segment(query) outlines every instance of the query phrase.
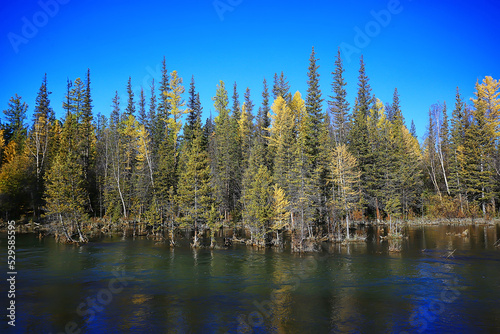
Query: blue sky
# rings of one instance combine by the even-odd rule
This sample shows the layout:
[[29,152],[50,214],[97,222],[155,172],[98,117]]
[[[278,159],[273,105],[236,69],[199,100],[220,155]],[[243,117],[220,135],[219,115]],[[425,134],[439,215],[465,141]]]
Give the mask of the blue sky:
[[271,86],[274,73],[284,71],[294,92],[298,89],[305,98],[309,55],[314,45],[319,60],[323,97],[331,95],[332,72],[337,48],[343,47],[349,101],[353,106],[356,93],[360,54],[364,55],[367,71],[374,94],[384,102],[390,102],[395,86],[399,90],[403,113],[408,125],[414,119],[419,137],[425,134],[428,109],[433,103],[445,101],[452,108],[457,85],[466,99],[472,97],[476,80],[488,75],[500,79],[499,44],[500,3],[483,0],[472,2],[444,0],[326,1],[197,0],[130,1],[64,0],[17,0],[2,3],[0,9],[0,109],[6,109],[10,97],[17,93],[28,103],[30,118],[43,75],[47,72],[52,107],[61,118],[66,80],[84,76],[88,67],[91,71],[94,106],[94,113],[109,115],[111,102],[115,89],[119,92],[123,104],[126,100],[126,85],[129,75],[137,93],[141,85],[148,86],[152,76],[159,80],[161,60],[165,55],[169,72],[176,69],[183,78],[187,90],[191,76],[194,75],[206,117],[214,110],[212,100],[219,80],[223,80],[231,93],[233,83],[237,81],[241,101],[245,88],[249,86],[255,104],[260,105],[263,77]]

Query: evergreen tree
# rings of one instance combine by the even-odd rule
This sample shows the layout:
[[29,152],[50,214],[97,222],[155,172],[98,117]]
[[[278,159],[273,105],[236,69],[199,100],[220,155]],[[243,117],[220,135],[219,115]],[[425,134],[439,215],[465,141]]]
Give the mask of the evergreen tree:
[[123,116],[123,117],[127,118],[131,115],[134,115],[135,111],[134,92],[132,91],[131,78],[130,76],[127,83],[127,85],[128,103],[124,113]]
[[92,105],[91,90],[90,69],[88,68],[86,77],[85,88],[83,95],[82,110],[81,120],[79,126],[80,142],[79,149],[78,147],[81,162],[83,167],[84,181],[84,186],[88,195],[86,210],[93,211],[94,204],[91,198],[95,197],[96,193],[95,172],[95,157],[96,153],[95,148],[95,144],[96,140],[95,135]]
[[237,122],[239,121],[241,112],[239,99],[239,95],[237,91],[237,84],[238,83],[234,82],[233,89],[233,93],[232,98],[233,102],[232,109],[232,116]]
[[173,236],[174,223],[176,212],[174,205],[178,179],[179,175],[179,133],[182,126],[181,119],[183,115],[187,113],[182,96],[185,90],[182,84],[182,78],[178,76],[177,71],[172,71],[170,78],[170,82],[168,83],[169,91],[166,95],[168,104],[166,108],[168,111],[168,117],[162,119],[165,124],[164,129],[164,139],[160,142],[159,154],[160,156],[157,173],[157,193],[160,200],[162,213],[161,218],[167,220],[170,227],[171,243],[174,243]]
[[339,47],[335,63],[336,68],[334,73],[332,71],[333,77],[332,90],[334,95],[330,97],[329,105],[333,116],[334,139],[337,145],[347,144],[347,135],[349,132],[349,104],[346,99],[347,93],[345,87],[347,84],[345,81],[343,76],[344,70],[341,57],[340,49]]
[[361,57],[359,75],[358,90],[353,113],[351,117],[351,128],[349,134],[349,147],[350,151],[357,160],[361,170],[360,184],[361,188],[361,196],[360,200],[363,205],[367,205],[367,178],[371,156],[369,145],[368,129],[367,124],[367,118],[372,102],[371,89],[368,78],[366,75],[363,57]]
[[244,203],[244,209],[243,216],[244,220],[250,228],[251,236],[251,243],[255,245],[265,246],[265,241],[270,222],[272,209],[271,204],[272,199],[271,186],[272,183],[271,176],[266,166],[262,165],[251,164],[245,175],[246,182],[242,199]]
[[286,77],[283,72],[282,70],[279,78],[276,72],[274,75],[274,81],[273,88],[272,93],[273,91],[274,100],[275,100],[280,96],[288,102],[291,100],[291,93],[289,93],[290,87]]
[[188,91],[189,97],[187,105],[188,110],[188,114],[186,122],[184,129],[184,139],[189,147],[191,142],[194,140],[194,133],[202,133],[196,131],[201,129],[201,117],[202,109],[199,97],[199,93],[196,93],[195,86],[194,75],[191,80],[189,92]]
[[141,87],[138,104],[138,121],[142,124],[146,125],[148,121],[148,117],[146,113],[146,101],[144,93],[144,89]]
[[269,137],[269,128],[271,124],[271,121],[269,117],[270,108],[269,99],[269,94],[266,79],[264,79],[263,82],[262,103],[262,107],[259,110],[257,118],[257,127],[262,138],[266,138]]
[[472,118],[468,126],[464,132],[464,140],[463,144],[459,150],[459,161],[462,166],[462,177],[465,184],[468,197],[470,201],[478,203],[484,215],[486,214],[486,206],[494,197],[494,185],[492,161],[494,149],[496,124],[489,119],[489,115],[495,110],[490,109],[489,100],[484,88],[477,81],[474,103],[474,108],[471,113]]
[[463,204],[464,194],[463,183],[460,176],[461,165],[458,160],[458,149],[463,146],[466,124],[465,106],[459,90],[457,86],[456,95],[455,107],[452,113],[451,123],[450,146],[450,152],[451,156],[450,163],[450,191],[452,195],[458,196],[460,205],[460,211],[464,213]]
[[7,143],[12,140],[16,142],[21,148],[27,135],[27,129],[25,123],[28,106],[25,102],[23,102],[21,97],[15,94],[15,96],[10,98],[8,105],[8,109],[4,110],[3,113],[5,117],[7,122],[4,128],[5,133],[4,133],[3,137],[5,137]]
[[305,103],[305,107],[309,121],[309,127],[305,129],[306,133],[306,143],[309,156],[310,154],[312,168],[316,168],[318,164],[319,144],[321,126],[324,116],[322,112],[322,104],[323,100],[321,97],[321,92],[319,82],[319,75],[318,71],[319,67],[316,62],[314,47],[313,47],[311,52],[307,84],[308,88]]
[[48,150],[50,137],[51,122],[54,118],[53,110],[50,105],[49,95],[52,93],[47,90],[47,76],[45,75],[37,95],[35,108],[33,125],[30,131],[27,146],[34,165],[35,175],[35,187],[33,196],[34,200],[34,215],[38,218],[41,212],[42,201],[42,197],[44,189],[44,177],[47,167],[47,162],[49,154]]
[[242,159],[241,163],[242,171],[244,171],[248,166],[249,159],[252,146],[253,142],[253,137],[254,129],[252,119],[252,115],[248,112],[246,108],[246,104],[244,104],[242,108],[242,112],[238,124],[239,137],[241,145],[240,150]]
[[0,128],[0,148],[2,160],[0,171],[0,210],[2,217],[7,220],[15,219],[19,217],[23,214],[34,214],[34,203],[31,199],[33,190],[31,186],[36,180],[33,180],[29,158],[24,150],[20,150],[15,140],[11,140],[6,146],[3,136],[3,130]]
[[186,226],[190,227],[195,231],[193,245],[197,247],[199,243],[198,236],[200,227],[202,223],[206,222],[209,218],[208,214],[212,205],[212,197],[211,180],[209,160],[207,152],[203,149],[203,137],[201,133],[201,128],[197,128],[193,136],[194,140],[187,153],[187,162],[185,167],[180,176],[177,199],[182,216],[182,223]]
[[256,131],[258,140],[257,142],[262,148],[260,151],[262,155],[262,159],[264,163],[272,173],[272,156],[268,149],[270,135],[269,130],[271,123],[269,116],[270,115],[269,94],[266,79],[263,79],[262,106],[258,110],[257,118],[256,123]]
[[244,96],[244,103],[246,107],[246,111],[253,117],[253,111],[254,105],[250,95],[250,90],[247,86]]
[[234,212],[239,201],[241,188],[240,183],[241,181],[239,153],[239,144],[237,123],[234,122],[234,118],[230,117],[228,106],[228,94],[223,81],[221,81],[217,88],[216,96],[213,99],[215,108],[219,115],[215,119],[215,127],[212,145],[213,149],[211,158],[214,162],[213,174],[215,196],[218,203],[220,203],[220,212],[227,221],[230,214]]
[[170,111],[170,105],[168,101],[168,95],[171,89],[169,84],[170,80],[166,65],[166,61],[164,56],[162,63],[162,71],[159,89],[158,113],[158,116],[160,125],[165,125],[165,123],[162,124],[162,120],[164,123],[168,119]]
[[[79,161],[79,150],[78,129],[79,113],[68,112],[66,116],[61,136],[61,148],[55,158],[53,164],[47,174],[45,181],[47,185],[45,193],[46,206],[45,208],[47,215],[51,217],[54,221],[59,222],[67,241],[71,242],[75,241],[72,236],[74,229],[78,234],[78,242],[87,242],[86,237],[82,234],[81,222],[87,218],[85,208],[88,198],[88,194],[85,184],[84,167]],[[77,99],[75,105],[80,104]]]
[[417,139],[417,136],[416,127],[413,120],[412,119],[411,124],[410,133],[413,137]]
[[373,106],[370,110],[370,114],[367,123],[369,134],[371,156],[370,160],[371,164],[367,169],[368,173],[366,179],[367,194],[371,201],[371,205],[374,207],[376,220],[380,221],[382,218],[381,210],[384,209],[387,202],[391,196],[390,190],[392,189],[394,174],[395,171],[392,164],[394,155],[391,134],[391,123],[388,121],[383,103],[379,99],[375,99]]

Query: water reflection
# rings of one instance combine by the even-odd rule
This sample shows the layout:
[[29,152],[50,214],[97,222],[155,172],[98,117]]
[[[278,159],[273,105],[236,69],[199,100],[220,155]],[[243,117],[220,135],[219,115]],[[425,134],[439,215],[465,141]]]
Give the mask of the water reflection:
[[[384,226],[367,227],[368,243],[324,244],[321,254],[292,255],[286,250],[255,249],[239,246],[223,250],[191,249],[185,246],[174,249],[143,238],[105,238],[84,246],[59,245],[49,238],[41,240],[29,235],[18,235],[18,325],[15,329],[19,332],[64,332],[66,324],[74,322],[83,332],[115,332],[230,333],[244,332],[271,333],[382,332],[418,331],[424,328],[428,331],[467,332],[500,330],[500,311],[497,304],[500,299],[500,249],[494,246],[500,235],[499,226],[444,226],[405,227],[405,239],[382,239],[388,234]],[[79,314],[78,307],[109,286],[114,270],[122,270],[132,277],[128,285],[118,293],[114,293],[110,302],[92,316]],[[5,323],[0,330],[8,330]]]

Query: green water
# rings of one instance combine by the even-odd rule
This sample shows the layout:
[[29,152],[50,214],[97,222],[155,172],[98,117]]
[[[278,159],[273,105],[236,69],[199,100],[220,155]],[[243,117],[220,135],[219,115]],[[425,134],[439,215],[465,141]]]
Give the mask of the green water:
[[[307,255],[292,254],[286,250],[259,250],[240,246],[219,250],[193,250],[186,246],[171,249],[166,245],[142,238],[109,237],[95,240],[82,246],[56,244],[52,238],[40,240],[31,235],[17,235],[16,327],[9,326],[4,314],[0,328],[1,332],[66,333],[253,333],[399,333],[403,332],[500,333],[500,249],[493,245],[500,237],[500,226],[432,226],[408,228],[409,238],[396,245],[400,252],[389,252],[389,243],[378,238],[384,231],[367,228],[369,238],[367,242],[347,246],[324,244],[322,253]],[[1,257],[6,278],[7,242],[4,234],[1,239]],[[4,279],[1,284],[3,313],[7,314],[7,283]],[[468,228],[469,237],[454,236]]]

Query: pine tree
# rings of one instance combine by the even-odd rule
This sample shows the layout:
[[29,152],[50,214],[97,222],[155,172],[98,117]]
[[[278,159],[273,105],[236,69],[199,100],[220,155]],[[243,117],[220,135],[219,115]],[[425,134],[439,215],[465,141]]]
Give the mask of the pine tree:
[[245,91],[244,98],[244,103],[246,107],[246,111],[253,117],[253,113],[254,105],[250,95],[250,89],[247,87]]
[[220,211],[227,221],[229,218],[229,214],[234,212],[239,201],[241,188],[241,178],[239,161],[240,153],[240,149],[237,123],[234,122],[234,118],[230,117],[228,106],[228,94],[223,81],[221,81],[217,88],[216,96],[213,99],[215,108],[219,115],[215,119],[215,128],[212,145],[213,149],[211,158],[214,162],[213,175],[215,196],[218,203],[220,203]]
[[289,94],[290,87],[286,77],[283,72],[282,70],[279,78],[276,72],[274,75],[274,81],[273,88],[272,92],[275,100],[280,96],[286,101],[289,102],[292,97],[290,92]]
[[161,121],[166,122],[166,119],[168,119],[170,111],[170,105],[168,101],[168,95],[171,89],[169,84],[170,80],[166,65],[166,61],[164,56],[162,63],[162,71],[159,89],[158,113],[159,121],[161,125],[165,125],[165,123],[162,124]]
[[184,129],[184,139],[187,144],[188,149],[190,144],[194,139],[194,133],[199,133],[197,132],[201,127],[201,117],[202,109],[199,97],[199,93],[196,93],[194,75],[191,80],[189,92],[188,91],[189,97],[187,106],[188,110],[188,114],[186,123]]
[[130,115],[134,115],[135,111],[134,93],[132,89],[131,81],[131,77],[129,77],[127,84],[127,88],[128,102],[127,106],[123,115],[124,118],[128,118]]
[[257,118],[256,123],[256,129],[258,141],[257,143],[262,146],[261,152],[264,163],[272,173],[272,162],[273,160],[271,152],[268,151],[269,139],[268,139],[270,135],[269,130],[271,123],[270,117],[269,94],[266,79],[264,79],[263,83],[262,102],[262,106],[258,110]]
[[33,214],[33,208],[34,204],[31,200],[33,190],[31,186],[36,180],[33,180],[29,158],[24,150],[20,150],[15,140],[11,140],[6,146],[3,136],[3,130],[0,128],[0,147],[2,162],[0,165],[0,211],[3,218],[7,220],[15,219],[19,217],[23,214]]
[[43,181],[47,165],[49,142],[50,137],[51,121],[54,117],[53,111],[50,105],[49,95],[52,93],[47,90],[47,76],[45,75],[37,95],[35,108],[33,125],[29,134],[27,146],[34,165],[36,182],[33,196],[34,200],[34,213],[36,217],[39,217],[42,204],[42,196],[44,189],[44,185]]
[[95,148],[95,132],[93,122],[93,117],[91,91],[90,71],[88,68],[86,77],[85,88],[83,95],[81,120],[79,126],[80,142],[79,149],[78,147],[81,162],[83,166],[84,182],[84,186],[89,197],[87,200],[87,210],[92,211],[95,204],[91,198],[95,197],[96,193],[95,168],[95,157],[96,153]]
[[174,244],[173,235],[174,223],[176,212],[174,205],[178,179],[179,175],[179,133],[182,126],[181,118],[187,111],[182,96],[185,90],[182,84],[182,78],[178,76],[177,71],[172,71],[168,85],[169,89],[168,93],[161,93],[167,97],[167,107],[168,113],[167,117],[162,119],[165,124],[164,129],[164,135],[163,139],[160,143],[159,154],[160,157],[158,165],[157,176],[157,189],[156,193],[159,197],[162,212],[161,217],[167,220],[171,237],[170,242]]
[[457,86],[455,107],[452,113],[451,123],[450,146],[450,152],[451,156],[450,163],[450,191],[452,195],[458,196],[460,205],[460,211],[464,213],[463,204],[464,194],[463,183],[460,176],[461,165],[458,160],[458,149],[463,146],[466,125],[465,106],[458,88]]
[[7,122],[5,126],[5,131],[4,135],[7,143],[12,140],[16,142],[21,148],[27,135],[27,131],[25,123],[28,106],[25,102],[23,102],[21,97],[15,94],[15,96],[10,98],[8,105],[8,109],[4,110],[3,113],[5,117]]
[[249,159],[253,142],[253,138],[254,128],[252,119],[252,115],[247,111],[246,104],[243,104],[242,110],[238,125],[239,136],[241,145],[240,149],[242,158],[241,165],[243,172],[248,166]]
[[154,138],[156,138],[155,134],[154,129],[155,122],[157,118],[156,111],[157,107],[156,103],[157,101],[155,91],[155,80],[153,79],[150,86],[150,90],[149,109],[147,119],[148,120],[144,123],[146,127],[146,128]]
[[417,138],[416,126],[415,125],[413,119],[411,122],[410,134],[415,138]]
[[181,211],[183,224],[190,227],[195,231],[193,245],[196,247],[199,243],[198,237],[200,226],[209,219],[208,213],[212,205],[212,194],[210,168],[208,155],[203,146],[203,138],[201,133],[201,129],[196,129],[194,135],[194,140],[187,153],[187,160],[185,168],[181,174],[179,182],[177,200]]
[[313,47],[311,52],[307,84],[308,88],[305,103],[305,108],[308,115],[309,123],[309,127],[303,130],[307,131],[306,138],[306,144],[311,160],[311,164],[313,169],[317,168],[318,164],[319,144],[320,131],[324,116],[322,112],[322,104],[323,100],[321,97],[321,92],[319,82],[319,75],[318,71],[319,67],[316,62],[314,47]]
[[126,160],[123,146],[122,129],[123,125],[122,121],[122,117],[120,109],[120,99],[117,91],[112,101],[112,110],[110,119],[109,132],[107,136],[106,148],[107,152],[107,167],[109,171],[105,180],[106,186],[104,193],[104,200],[106,208],[106,213],[111,219],[115,221],[123,217],[127,218],[129,213],[127,205],[126,196],[125,172]]
[[391,134],[391,124],[388,120],[385,111],[384,105],[379,99],[375,99],[373,106],[370,110],[370,114],[367,123],[369,134],[371,157],[366,179],[367,194],[375,210],[375,217],[378,222],[382,219],[382,215],[381,211],[384,207],[391,195],[390,191],[392,186],[394,174],[393,161],[393,148]]
[[477,82],[474,103],[474,108],[469,126],[465,129],[465,133],[463,146],[459,150],[459,160],[462,165],[464,183],[470,200],[479,204],[484,216],[486,213],[486,207],[489,201],[493,200],[494,196],[493,190],[494,188],[492,158],[494,150],[496,123],[489,117],[495,112],[491,105],[486,91],[482,85]]
[[46,204],[45,209],[48,216],[60,223],[65,236],[68,242],[74,242],[72,235],[74,228],[78,233],[78,242],[87,242],[86,237],[82,234],[81,222],[87,218],[85,211],[85,207],[88,197],[88,193],[85,185],[84,168],[79,162],[78,119],[80,114],[69,112],[66,116],[61,137],[61,149],[56,156],[52,165],[46,176],[46,187],[45,196]]
[[292,156],[292,166],[288,174],[290,178],[291,188],[290,194],[291,196],[290,200],[292,204],[292,214],[296,216],[298,221],[298,226],[292,222],[292,229],[295,229],[295,233],[292,237],[292,248],[296,251],[303,252],[306,248],[306,238],[313,238],[313,228],[317,214],[319,189],[318,186],[318,176],[312,163],[312,159],[308,145],[308,130],[312,128],[312,121],[310,116],[305,109],[304,101],[301,99],[300,94],[296,93],[293,99],[300,101],[302,105],[299,112],[296,117],[297,132],[296,139],[293,143],[291,152]]
[[238,122],[240,118],[241,112],[239,99],[239,95],[237,91],[237,84],[238,83],[234,82],[233,89],[233,93],[232,98],[233,102],[232,109],[232,117]]
[[244,218],[250,228],[252,245],[265,246],[265,242],[267,231],[268,231],[272,208],[271,207],[272,196],[271,191],[271,176],[266,166],[262,165],[259,166],[253,165],[249,168],[246,178],[248,181],[244,194],[243,199],[245,205]]
[[353,113],[351,117],[351,128],[349,134],[349,147],[350,151],[357,160],[361,170],[360,184],[361,188],[361,196],[360,200],[363,205],[366,205],[367,201],[367,180],[369,161],[371,158],[371,154],[369,146],[369,137],[367,123],[367,118],[372,102],[371,89],[368,78],[366,75],[363,57],[361,57],[359,75],[358,92]]
[[262,107],[259,110],[257,118],[257,127],[259,131],[261,137],[264,138],[269,137],[269,128],[271,124],[271,121],[269,117],[270,108],[269,99],[269,94],[266,79],[264,79],[263,82],[262,103]]
[[438,162],[436,148],[436,123],[434,114],[432,111],[432,107],[429,110],[429,117],[428,134],[425,140],[424,145],[424,160],[429,177],[432,185],[436,193],[440,199],[442,198],[441,191],[438,181]]
[[389,177],[390,181],[389,183],[388,196],[386,204],[387,210],[391,220],[393,216],[400,216],[401,210],[403,210],[402,204],[403,182],[402,178],[404,177],[403,162],[406,152],[404,144],[404,131],[405,129],[404,120],[400,106],[399,94],[396,87],[393,94],[393,101],[391,106],[392,116],[390,121],[391,125],[391,134],[390,141],[393,148],[390,154],[389,173],[391,174]]
[[144,93],[144,89],[141,87],[138,104],[138,120],[140,123],[141,124],[146,125],[148,121],[148,117],[146,113],[146,99]]
[[274,152],[273,171],[273,180],[279,187],[285,190],[287,194],[291,194],[290,183],[291,179],[290,174],[293,162],[293,158],[292,153],[295,142],[296,124],[296,118],[284,99],[280,95],[275,101],[272,107],[273,114],[271,116],[272,122],[272,126],[270,129],[269,146],[270,150]]
[[347,84],[345,81],[343,76],[344,70],[341,57],[340,48],[339,48],[335,63],[336,68],[334,73],[332,72],[333,77],[332,90],[334,95],[329,97],[332,99],[329,102],[330,109],[333,115],[334,138],[337,145],[347,144],[347,135],[349,132],[349,104],[346,99],[347,93],[345,87]]

